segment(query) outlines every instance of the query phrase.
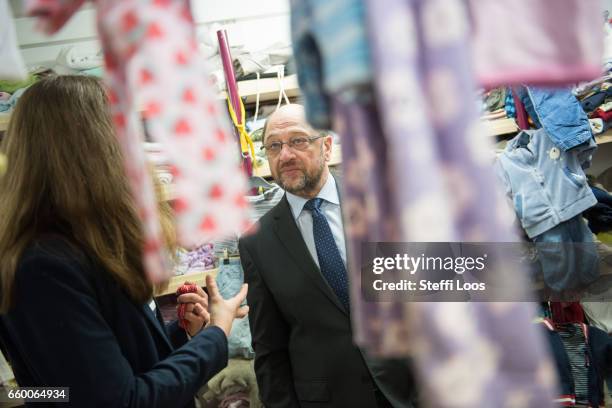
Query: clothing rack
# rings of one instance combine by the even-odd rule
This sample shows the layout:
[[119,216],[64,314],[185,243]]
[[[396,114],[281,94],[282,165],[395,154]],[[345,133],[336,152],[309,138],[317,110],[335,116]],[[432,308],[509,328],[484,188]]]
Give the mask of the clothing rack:
[[241,134],[240,129],[244,129],[246,119],[243,115],[243,108],[237,86],[229,44],[225,30],[218,30],[217,35],[219,46],[219,52],[221,57],[226,84],[229,103],[235,117],[235,124],[237,133],[242,152],[242,163],[243,169],[247,176],[252,176],[255,157],[251,157],[248,151],[244,150],[244,131]]
[[242,119],[240,105],[240,97],[234,71],[231,54],[227,38],[227,34],[225,30],[218,30],[217,35],[219,46],[219,51],[222,61],[229,99],[233,109],[237,116],[238,122],[242,123],[245,118]]

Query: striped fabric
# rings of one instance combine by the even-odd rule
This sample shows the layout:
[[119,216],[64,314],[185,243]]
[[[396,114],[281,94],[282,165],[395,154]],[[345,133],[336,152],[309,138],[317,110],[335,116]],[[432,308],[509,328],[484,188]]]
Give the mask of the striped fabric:
[[568,324],[558,328],[558,332],[560,336],[569,359],[575,388],[576,401],[577,405],[582,403],[588,405],[588,372],[587,347],[585,334],[580,324],[576,323],[574,324]]

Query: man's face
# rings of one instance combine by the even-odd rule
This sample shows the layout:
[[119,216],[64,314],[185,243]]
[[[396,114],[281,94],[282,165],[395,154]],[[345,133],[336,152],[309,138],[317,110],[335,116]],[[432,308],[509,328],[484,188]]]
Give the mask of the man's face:
[[[274,152],[267,148],[266,152],[272,175],[277,183],[285,190],[294,194],[303,196],[320,187],[322,177],[325,172],[326,164],[330,157],[332,140],[331,136],[325,136],[309,143],[303,151],[283,144],[279,152]],[[312,138],[320,135],[307,125],[300,111],[279,112],[272,116],[267,125],[264,144],[269,147],[272,142],[290,142],[296,139]]]

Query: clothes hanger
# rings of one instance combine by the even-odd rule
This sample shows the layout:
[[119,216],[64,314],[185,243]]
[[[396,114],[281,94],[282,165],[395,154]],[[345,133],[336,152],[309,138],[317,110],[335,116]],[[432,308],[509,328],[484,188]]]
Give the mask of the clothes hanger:
[[290,104],[290,101],[285,91],[284,82],[285,66],[284,68],[284,64],[277,72],[277,77],[279,81],[279,94],[278,101],[276,109],[278,110],[280,108],[282,100],[284,99],[286,104]]
[[256,73],[257,78],[256,81],[256,103],[254,117],[253,122],[256,123],[258,118],[259,109],[260,103],[260,73],[258,70]]

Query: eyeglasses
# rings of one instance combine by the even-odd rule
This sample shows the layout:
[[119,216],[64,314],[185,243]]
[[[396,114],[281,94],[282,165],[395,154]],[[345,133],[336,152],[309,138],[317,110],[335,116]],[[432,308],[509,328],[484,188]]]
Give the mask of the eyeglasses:
[[286,142],[275,141],[262,146],[261,149],[265,151],[268,156],[276,156],[281,152],[283,145],[286,145],[293,150],[304,151],[309,147],[312,142],[316,140],[325,136],[326,135],[317,135],[319,136],[307,137],[295,137]]

